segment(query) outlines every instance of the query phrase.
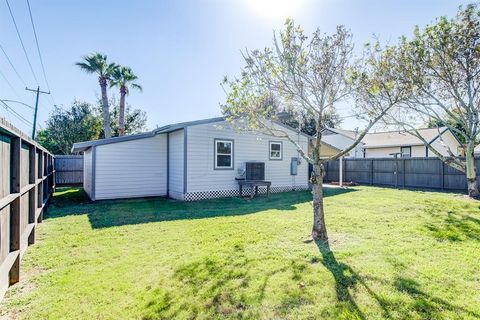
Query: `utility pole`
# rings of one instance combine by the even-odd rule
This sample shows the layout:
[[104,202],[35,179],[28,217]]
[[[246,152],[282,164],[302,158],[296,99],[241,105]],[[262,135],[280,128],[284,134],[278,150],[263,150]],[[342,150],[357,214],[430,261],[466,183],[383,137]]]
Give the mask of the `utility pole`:
[[34,113],[34,117],[32,133],[32,139],[35,139],[36,123],[37,119],[38,105],[39,99],[39,95],[40,93],[45,94],[50,94],[50,90],[49,92],[41,91],[39,86],[37,86],[37,89],[31,89],[27,87],[24,89],[28,91],[36,92],[36,99]]

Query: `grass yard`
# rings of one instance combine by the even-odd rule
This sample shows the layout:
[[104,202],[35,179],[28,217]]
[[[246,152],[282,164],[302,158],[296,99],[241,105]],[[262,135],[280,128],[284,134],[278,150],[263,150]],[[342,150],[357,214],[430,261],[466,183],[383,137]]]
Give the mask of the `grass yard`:
[[314,243],[303,243],[310,231],[312,215],[309,192],[296,192],[272,195],[269,199],[257,198],[250,202],[239,199],[225,199],[186,203],[163,199],[105,201],[92,204],[86,202],[81,189],[58,189],[46,218],[38,229],[37,243],[28,250],[23,261],[21,282],[10,289],[0,308],[0,315],[6,318],[49,319],[317,319],[480,319],[480,202],[469,201],[460,195],[366,187],[356,187],[349,190],[331,189],[326,190],[326,212],[331,251]]

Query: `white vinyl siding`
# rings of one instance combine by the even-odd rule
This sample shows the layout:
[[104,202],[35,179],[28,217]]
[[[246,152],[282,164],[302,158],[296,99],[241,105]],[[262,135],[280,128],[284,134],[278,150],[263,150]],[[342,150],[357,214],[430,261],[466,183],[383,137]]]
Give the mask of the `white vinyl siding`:
[[92,199],[93,196],[92,191],[92,163],[93,159],[92,154],[93,152],[91,147],[84,152],[84,167],[83,178],[84,184],[83,182],[84,189],[88,196]]
[[[225,122],[217,122],[208,124],[196,125],[188,127],[187,136],[187,192],[198,192],[228,190],[238,190],[238,184],[235,178],[245,167],[245,161],[261,161],[265,163],[265,180],[272,182],[272,187],[308,187],[308,164],[303,158],[301,163],[298,167],[298,175],[294,176],[290,175],[290,163],[292,157],[299,157],[298,153],[292,143],[287,140],[260,134],[237,132]],[[215,139],[233,140],[234,170],[214,170],[214,158],[215,154],[214,143]],[[283,145],[283,160],[269,161],[269,144],[271,140],[281,141]],[[292,139],[299,140],[305,151],[307,146],[307,138],[288,129],[280,128],[291,132]]]
[[183,199],[184,177],[183,171],[184,171],[184,129],[177,131],[169,133],[169,196],[175,199],[181,200]]
[[105,199],[124,198],[151,196],[162,196],[166,195],[167,164],[167,155],[166,134],[161,134],[150,138],[146,138],[98,146],[96,148],[95,195],[95,200]]
[[[432,148],[433,147],[444,156],[449,156],[448,149],[449,148],[453,154],[458,155],[459,153],[459,147],[461,147],[460,143],[458,141],[453,135],[451,131],[446,131],[448,132],[443,133],[441,137],[442,137],[442,140],[439,138],[435,140],[432,144]],[[429,150],[429,156],[433,157],[437,157],[436,156],[433,152]]]

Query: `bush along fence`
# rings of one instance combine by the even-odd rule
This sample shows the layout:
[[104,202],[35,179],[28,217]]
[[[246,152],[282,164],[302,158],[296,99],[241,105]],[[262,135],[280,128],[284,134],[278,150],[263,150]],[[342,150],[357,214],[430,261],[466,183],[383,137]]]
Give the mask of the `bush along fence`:
[[[465,174],[445,164],[437,158],[385,158],[343,159],[343,181],[369,185],[386,186],[401,188],[426,189],[434,189],[450,191],[460,191],[465,192],[467,189],[467,183]],[[339,160],[328,162],[325,167],[326,171],[325,182],[335,182],[339,181]],[[477,180],[480,167],[480,158],[476,158],[477,174]]]
[[55,187],[54,157],[44,148],[4,120],[0,118],[0,301],[9,287],[20,280],[20,262],[27,248],[35,242],[35,231],[37,223],[41,222],[48,203]]
[[83,184],[83,155],[55,155],[55,168],[56,186],[74,186]]

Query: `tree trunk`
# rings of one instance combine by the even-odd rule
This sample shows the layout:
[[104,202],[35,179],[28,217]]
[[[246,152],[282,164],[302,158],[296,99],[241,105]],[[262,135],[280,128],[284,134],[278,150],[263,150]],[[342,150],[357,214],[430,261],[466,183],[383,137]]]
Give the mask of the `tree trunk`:
[[323,164],[317,164],[313,166],[313,171],[311,181],[312,185],[313,203],[313,208],[314,218],[312,232],[312,237],[315,241],[319,241],[328,244],[328,238],[325,221],[323,201],[323,183],[324,169]]
[[469,197],[473,198],[478,199],[480,198],[480,193],[478,187],[476,176],[476,169],[474,155],[474,144],[470,142],[467,146],[466,155],[466,172],[468,192]]
[[120,96],[119,115],[119,136],[121,136],[125,135],[125,103],[126,89],[123,85],[120,89]]
[[102,101],[102,112],[103,120],[104,138],[111,138],[110,118],[108,101],[107,92],[107,81],[104,77],[100,77],[99,80],[100,85],[101,89]]

